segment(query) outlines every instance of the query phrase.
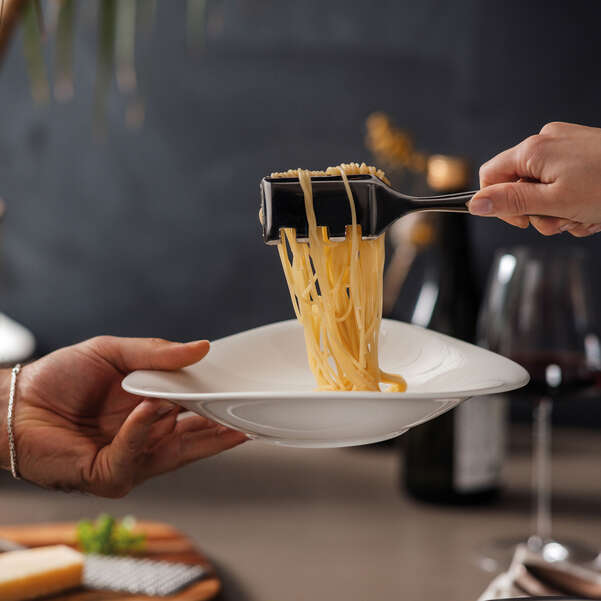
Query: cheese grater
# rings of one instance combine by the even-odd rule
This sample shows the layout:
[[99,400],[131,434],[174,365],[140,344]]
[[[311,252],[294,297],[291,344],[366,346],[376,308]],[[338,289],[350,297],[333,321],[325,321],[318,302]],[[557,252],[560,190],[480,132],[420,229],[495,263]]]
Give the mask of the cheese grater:
[[[83,586],[90,589],[99,590],[105,590],[150,596],[165,596],[173,594],[206,577],[211,573],[209,569],[203,566],[122,556],[109,556],[93,554],[84,554]],[[0,539],[0,552],[22,550],[28,548],[11,541]]]
[[84,561],[83,585],[88,588],[154,596],[165,596],[173,594],[208,575],[209,570],[202,566],[127,557],[110,556],[87,554]]

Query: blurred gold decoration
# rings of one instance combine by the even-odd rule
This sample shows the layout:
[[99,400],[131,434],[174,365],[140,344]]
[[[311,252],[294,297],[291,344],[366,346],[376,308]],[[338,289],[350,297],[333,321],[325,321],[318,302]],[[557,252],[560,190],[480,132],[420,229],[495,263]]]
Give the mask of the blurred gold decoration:
[[380,112],[370,114],[366,121],[367,134],[366,139],[366,146],[381,163],[393,169],[400,169],[405,168],[417,173],[425,173],[429,187],[438,191],[449,191],[465,189],[470,179],[470,165],[464,158],[438,154],[429,156],[425,153],[415,150],[413,141],[409,133],[393,125],[387,114]]
[[407,132],[396,127],[392,124],[390,119],[385,113],[377,112],[369,115],[366,122],[367,130],[366,145],[379,161],[393,168],[403,167],[419,173],[425,172],[427,159],[424,153],[415,150],[412,138]]
[[463,190],[467,187],[470,177],[470,167],[468,161],[463,158],[446,155],[437,154],[429,157],[427,161],[427,180],[428,184],[432,189],[443,192],[449,192]]

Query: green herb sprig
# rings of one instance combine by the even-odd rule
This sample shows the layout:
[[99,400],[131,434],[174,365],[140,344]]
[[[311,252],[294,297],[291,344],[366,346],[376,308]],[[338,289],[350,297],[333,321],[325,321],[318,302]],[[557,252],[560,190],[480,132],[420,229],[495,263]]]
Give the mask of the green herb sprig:
[[145,543],[145,535],[133,531],[136,522],[134,518],[129,516],[119,521],[107,514],[101,514],[95,521],[87,520],[80,521],[77,526],[77,537],[78,545],[84,553],[91,553],[107,555],[120,555],[143,550]]

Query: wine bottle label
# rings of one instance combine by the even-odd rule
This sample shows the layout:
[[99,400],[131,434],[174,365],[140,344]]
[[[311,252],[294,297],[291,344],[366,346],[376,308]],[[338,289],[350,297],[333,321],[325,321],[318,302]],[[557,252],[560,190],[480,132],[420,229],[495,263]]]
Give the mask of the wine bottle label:
[[507,402],[505,397],[499,395],[471,398],[461,404],[455,409],[454,438],[454,487],[458,492],[469,493],[500,485],[501,479],[501,472],[505,451],[505,434],[507,420],[506,411]]

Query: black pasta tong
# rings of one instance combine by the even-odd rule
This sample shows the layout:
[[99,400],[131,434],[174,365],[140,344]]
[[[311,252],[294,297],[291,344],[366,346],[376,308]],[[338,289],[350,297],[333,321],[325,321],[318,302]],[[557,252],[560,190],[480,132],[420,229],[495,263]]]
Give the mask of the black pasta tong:
[[[357,223],[361,228],[362,238],[377,238],[396,220],[410,213],[418,211],[469,212],[466,204],[477,191],[423,197],[414,197],[398,192],[373,175],[347,175],[355,204]],[[308,242],[308,231],[303,192],[297,177],[281,178],[264,177],[260,183],[261,197],[261,209],[260,214],[265,244],[277,244],[280,240],[280,229],[285,228],[294,228],[299,242]],[[317,225],[326,227],[330,239],[344,239],[347,225],[351,225],[351,210],[342,176],[316,176],[311,178],[314,207]]]

